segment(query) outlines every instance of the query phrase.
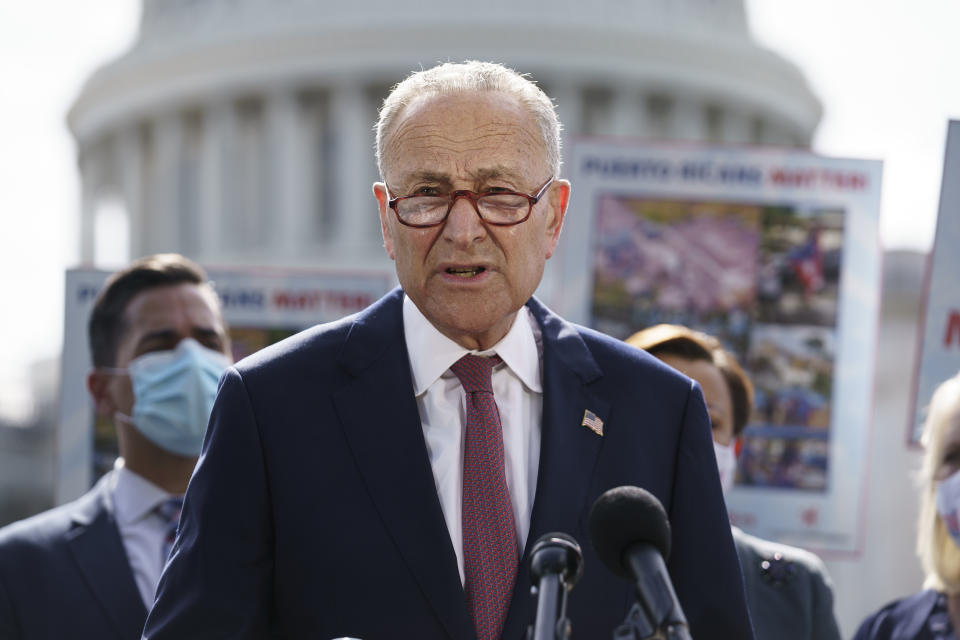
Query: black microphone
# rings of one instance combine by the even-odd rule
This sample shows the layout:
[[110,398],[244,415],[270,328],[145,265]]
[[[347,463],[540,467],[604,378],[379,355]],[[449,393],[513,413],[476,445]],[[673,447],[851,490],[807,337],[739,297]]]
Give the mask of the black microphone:
[[535,590],[538,596],[536,615],[534,625],[527,633],[528,640],[566,640],[570,637],[571,626],[566,614],[567,596],[583,573],[582,553],[579,545],[573,537],[561,532],[553,532],[541,536],[533,545],[530,555],[530,574],[535,583]]
[[593,545],[602,562],[617,576],[634,580],[638,603],[629,613],[624,624],[615,631],[614,638],[666,638],[682,640],[690,640],[687,623],[664,563],[670,552],[670,525],[665,511],[659,500],[648,491],[635,486],[621,486],[607,491],[597,499],[590,512],[589,525]]

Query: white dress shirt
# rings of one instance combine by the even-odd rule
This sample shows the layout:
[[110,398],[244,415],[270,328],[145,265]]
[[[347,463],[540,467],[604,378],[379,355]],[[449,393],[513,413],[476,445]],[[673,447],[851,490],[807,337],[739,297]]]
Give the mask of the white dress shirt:
[[138,589],[147,609],[153,605],[160,576],[165,563],[161,556],[168,524],[152,510],[163,501],[174,496],[124,466],[123,459],[119,458],[116,462],[112,480],[112,495],[115,518],[133,575]]
[[507,335],[490,349],[480,352],[467,350],[439,332],[406,295],[403,304],[404,331],[419,414],[441,507],[456,555],[462,583],[464,579],[461,510],[464,437],[466,414],[466,399],[462,384],[448,368],[466,354],[497,355],[504,361],[493,370],[492,386],[501,421],[504,449],[506,480],[512,503],[519,548],[523,549],[528,534],[537,481],[540,450],[542,405],[541,338],[539,327],[525,306],[520,309]]

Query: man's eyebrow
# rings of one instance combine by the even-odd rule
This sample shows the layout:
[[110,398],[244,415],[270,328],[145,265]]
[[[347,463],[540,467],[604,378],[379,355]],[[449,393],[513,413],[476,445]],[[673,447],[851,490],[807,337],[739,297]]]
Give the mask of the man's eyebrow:
[[171,329],[160,329],[143,334],[138,341],[138,346],[149,341],[162,340],[167,340],[176,337],[177,334],[175,330]]
[[225,332],[218,331],[216,328],[208,327],[195,327],[192,332],[192,335],[200,339],[215,339],[222,341],[226,336]]
[[[516,182],[522,179],[523,174],[514,168],[503,165],[496,165],[478,169],[469,173],[472,180],[479,183],[497,179],[508,179]],[[403,176],[402,185],[408,185],[414,182],[427,182],[450,186],[453,181],[449,173],[426,170],[418,170]]]
[[480,181],[495,179],[504,177],[514,179],[518,178],[521,174],[512,168],[502,165],[496,165],[492,167],[479,169],[472,174]]
[[448,184],[452,183],[449,175],[445,173],[441,173],[425,170],[419,170],[421,171],[416,171],[404,177],[407,182],[421,181]]
[[[179,332],[173,329],[160,329],[143,334],[140,338],[135,346],[135,350],[151,343],[170,343],[179,342],[180,336]],[[219,339],[223,337],[223,334],[213,327],[200,326],[192,328],[191,333],[193,338],[205,339],[214,337]]]
[[[138,342],[138,344],[156,340],[168,340],[178,338],[180,334],[175,329],[160,329],[143,334]],[[214,327],[199,326],[193,328],[191,332],[195,335],[221,335]]]

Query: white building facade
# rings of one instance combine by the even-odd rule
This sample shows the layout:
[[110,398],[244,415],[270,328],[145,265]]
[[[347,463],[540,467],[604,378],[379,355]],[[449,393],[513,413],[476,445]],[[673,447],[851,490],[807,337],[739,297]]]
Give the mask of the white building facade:
[[795,66],[751,41],[742,0],[601,0],[592,3],[490,0],[461,6],[436,0],[407,5],[378,0],[346,4],[293,0],[144,0],[139,37],[129,52],[97,71],[88,81],[69,113],[68,122],[77,140],[83,192],[81,211],[81,259],[88,264],[97,260],[98,217],[119,209],[126,216],[129,257],[175,250],[207,264],[309,266],[335,268],[387,268],[371,186],[376,177],[372,132],[377,110],[389,87],[413,70],[444,60],[497,60],[533,76],[556,102],[567,133],[808,147],[821,113],[820,104]]

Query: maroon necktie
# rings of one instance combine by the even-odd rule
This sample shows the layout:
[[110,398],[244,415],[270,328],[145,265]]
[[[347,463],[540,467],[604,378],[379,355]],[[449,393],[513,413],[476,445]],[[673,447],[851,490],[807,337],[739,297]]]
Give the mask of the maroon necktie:
[[183,496],[175,496],[165,500],[154,507],[154,512],[162,518],[165,524],[165,534],[161,550],[162,564],[165,565],[173,546],[181,513],[183,501]]
[[451,370],[459,379],[466,393],[466,429],[463,467],[462,520],[465,590],[468,609],[473,620],[478,640],[496,640],[500,637],[515,583],[518,561],[518,548],[511,501],[506,482],[502,431],[499,414],[493,395],[491,378],[492,368],[501,361],[499,357],[486,357],[467,355],[451,366]]

